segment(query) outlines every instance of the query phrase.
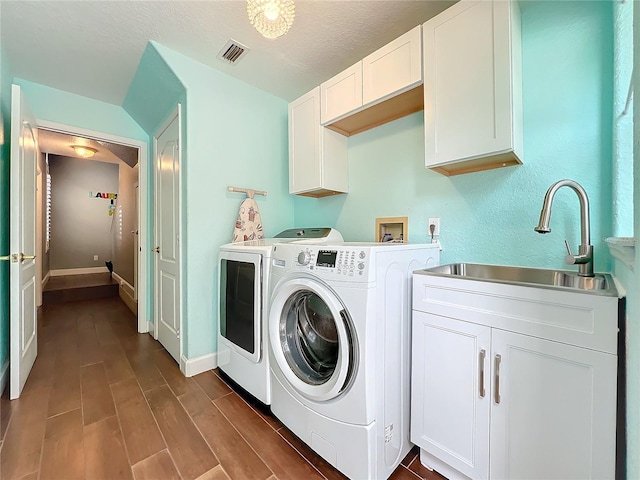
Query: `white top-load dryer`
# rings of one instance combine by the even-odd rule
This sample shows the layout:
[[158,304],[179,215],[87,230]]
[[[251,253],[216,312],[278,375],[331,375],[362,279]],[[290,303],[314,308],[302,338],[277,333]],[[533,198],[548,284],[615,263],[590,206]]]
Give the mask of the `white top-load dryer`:
[[338,231],[331,228],[303,228],[285,230],[273,238],[225,244],[220,247],[218,279],[219,290],[218,303],[219,322],[217,331],[218,347],[218,367],[241,387],[267,406],[271,404],[269,369],[269,362],[266,319],[268,314],[270,278],[270,261],[274,244],[281,242],[305,242],[318,243],[342,241],[342,236]]
[[411,282],[413,270],[439,265],[439,246],[435,244],[344,243],[315,246],[291,244],[275,245],[272,258],[272,288],[269,327],[272,381],[272,413],[317,453],[348,477],[355,479],[387,479],[411,448],[409,437],[410,397],[410,344]]

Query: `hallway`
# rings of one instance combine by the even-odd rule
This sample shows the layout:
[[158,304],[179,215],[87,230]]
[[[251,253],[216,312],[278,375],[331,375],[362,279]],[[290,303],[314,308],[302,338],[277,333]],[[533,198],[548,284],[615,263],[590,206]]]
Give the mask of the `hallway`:
[[[91,479],[271,479],[339,479],[344,477],[303,444],[267,412],[238,394],[212,370],[186,379],[176,364],[157,341],[147,334],[136,334],[135,318],[118,296],[95,300],[46,305],[39,320],[39,355],[20,399],[12,402],[3,396],[0,405],[0,458],[2,479],[54,480]],[[394,479],[443,479],[421,466],[413,450],[393,475]]]

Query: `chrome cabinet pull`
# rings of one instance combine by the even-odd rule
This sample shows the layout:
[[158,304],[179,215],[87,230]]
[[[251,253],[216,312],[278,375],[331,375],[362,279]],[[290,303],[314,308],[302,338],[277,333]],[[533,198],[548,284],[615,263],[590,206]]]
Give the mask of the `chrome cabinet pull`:
[[501,355],[495,355],[494,364],[495,383],[494,396],[494,400],[496,404],[500,404],[500,373]]
[[485,398],[485,365],[484,367],[485,361],[486,353],[485,349],[481,349],[479,355],[479,394],[480,398]]

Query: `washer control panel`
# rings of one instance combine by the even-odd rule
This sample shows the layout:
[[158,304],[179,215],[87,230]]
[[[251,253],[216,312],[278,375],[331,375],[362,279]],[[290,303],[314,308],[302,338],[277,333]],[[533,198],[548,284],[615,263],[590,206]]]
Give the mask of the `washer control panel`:
[[363,249],[353,248],[354,249],[344,248],[306,248],[299,251],[296,257],[296,265],[305,269],[316,272],[330,273],[342,278],[359,277],[366,275],[369,260],[367,252]]

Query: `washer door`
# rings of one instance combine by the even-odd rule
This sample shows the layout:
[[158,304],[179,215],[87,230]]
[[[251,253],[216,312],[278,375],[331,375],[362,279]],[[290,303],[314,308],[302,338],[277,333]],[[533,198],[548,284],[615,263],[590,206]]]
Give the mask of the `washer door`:
[[275,288],[272,300],[269,322],[270,339],[274,358],[279,368],[291,386],[304,397],[317,401],[324,401],[338,397],[350,387],[357,368],[357,338],[353,324],[343,304],[329,288],[321,283],[310,279],[300,278],[287,281]]

